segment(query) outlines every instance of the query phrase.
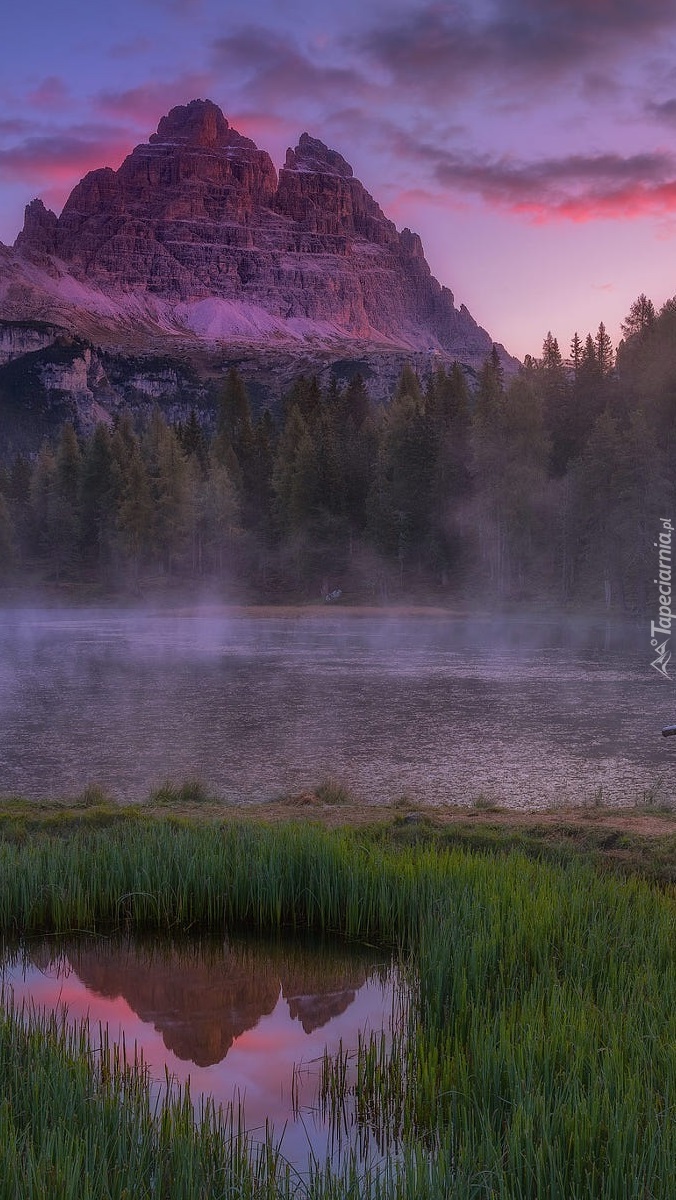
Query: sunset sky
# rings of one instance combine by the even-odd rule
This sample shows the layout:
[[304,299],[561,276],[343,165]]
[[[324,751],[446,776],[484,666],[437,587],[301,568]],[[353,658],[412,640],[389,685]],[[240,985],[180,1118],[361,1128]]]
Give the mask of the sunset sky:
[[492,335],[515,354],[538,353],[548,328],[558,337],[565,354],[575,329],[583,335],[604,320],[615,342],[631,302],[643,291],[659,306],[676,292],[676,7],[670,0],[485,0],[471,3],[347,0],[201,0],[121,0],[101,7],[88,0],[37,1],[7,6],[3,16],[0,94],[0,240],[11,245],[22,223],[24,205],[37,194],[58,212],[71,188],[89,168],[118,164],[135,144],[146,140],[168,108],[197,97],[214,99],[235,127],[269,151],[277,167],[304,129],[340,151],[392,219],[419,232],[433,273]]

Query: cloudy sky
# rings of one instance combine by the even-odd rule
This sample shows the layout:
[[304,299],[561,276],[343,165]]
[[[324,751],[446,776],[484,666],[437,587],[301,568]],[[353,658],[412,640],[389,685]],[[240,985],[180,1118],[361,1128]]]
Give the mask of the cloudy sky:
[[103,6],[88,0],[36,0],[8,7],[3,16],[0,92],[0,241],[12,243],[22,223],[24,205],[37,194],[58,212],[73,184],[91,167],[118,166],[133,145],[146,140],[168,108],[196,97],[212,98],[233,125],[270,152],[277,167],[304,129],[340,151],[398,227],[407,225],[420,233],[432,271],[497,339],[516,355],[538,353],[549,328],[566,351],[575,329],[583,335],[604,320],[614,339],[633,299],[644,290],[658,306],[676,292],[676,4],[669,0],[476,0],[472,3],[385,0],[185,0],[119,0]]

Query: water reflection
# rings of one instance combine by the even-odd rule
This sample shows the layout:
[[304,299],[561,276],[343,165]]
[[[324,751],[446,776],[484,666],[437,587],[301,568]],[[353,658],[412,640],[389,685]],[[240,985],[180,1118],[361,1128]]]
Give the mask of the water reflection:
[[211,1094],[219,1105],[242,1099],[248,1129],[257,1130],[269,1120],[283,1137],[283,1153],[297,1165],[307,1162],[309,1150],[322,1159],[330,1150],[330,1132],[316,1105],[319,1063],[325,1049],[356,1048],[359,1031],[389,1029],[396,978],[392,963],[368,948],[313,941],[149,942],[89,939],[65,942],[37,941],[5,952],[1,975],[19,1006],[23,1001],[49,1011],[65,1006],[72,1021],[88,1016],[95,1043],[100,1025],[108,1027],[111,1042],[124,1040],[128,1053],[139,1050],[159,1086],[165,1080],[165,1067],[178,1082],[190,1081],[192,1099]]
[[140,799],[166,779],[181,781],[199,775],[216,794],[232,801],[266,800],[314,786],[326,776],[336,776],[368,802],[390,802],[403,795],[432,802],[470,803],[481,795],[508,805],[533,807],[590,802],[601,791],[605,801],[628,805],[661,780],[661,798],[671,798],[675,747],[660,737],[660,727],[675,720],[673,689],[652,671],[645,631],[601,621],[487,620],[349,618],[333,614],[301,619],[232,617],[223,612],[176,616],[106,612],[0,613],[0,777],[3,791],[38,797],[73,794],[97,782],[121,799]]

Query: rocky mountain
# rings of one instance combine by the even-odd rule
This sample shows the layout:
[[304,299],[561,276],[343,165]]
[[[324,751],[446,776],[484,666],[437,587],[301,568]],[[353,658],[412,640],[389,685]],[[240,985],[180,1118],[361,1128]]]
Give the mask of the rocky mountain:
[[[476,369],[493,347],[491,338],[432,276],[418,236],[407,229],[398,232],[340,154],[304,133],[278,174],[268,154],[233,129],[214,102],[196,100],[170,110],[147,143],[136,147],[118,169],[92,170],[74,189],[58,217],[37,199],[27,206],[24,226],[12,249],[0,245],[0,364],[46,352],[57,339],[75,339],[84,347],[76,383],[44,388],[110,406],[130,399],[108,379],[102,355],[141,360],[137,378],[146,377],[143,361],[148,355],[191,366],[205,377],[234,362],[273,399],[300,370],[349,375],[356,367],[372,379],[375,394],[386,392],[406,359],[424,367],[434,356]],[[516,365],[499,347],[506,368]],[[152,380],[140,388],[154,393]]]

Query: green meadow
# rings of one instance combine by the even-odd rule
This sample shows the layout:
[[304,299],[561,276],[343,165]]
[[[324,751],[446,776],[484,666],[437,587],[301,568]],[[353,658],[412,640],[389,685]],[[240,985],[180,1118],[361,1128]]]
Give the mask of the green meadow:
[[672,1200],[676,1186],[676,902],[672,884],[648,880],[640,870],[617,870],[553,839],[514,846],[514,832],[496,830],[480,842],[418,821],[326,829],[307,812],[284,823],[190,816],[104,806],[43,812],[19,804],[4,806],[0,823],[0,926],[4,939],[123,928],[144,933],[309,930],[398,949],[410,1000],[401,1004],[392,1042],[363,1037],[357,1054],[324,1061],[319,1101],[331,1120],[375,1137],[385,1158],[368,1169],[349,1151],[336,1174],[316,1162],[302,1178],[279,1154],[273,1131],[255,1143],[244,1130],[239,1111],[218,1114],[207,1104],[196,1117],[189,1094],[172,1091],[153,1101],[144,1068],[100,1036],[93,1047],[85,1027],[66,1028],[58,1018],[14,1012],[6,995],[0,1020],[0,1196],[89,1200],[208,1197],[417,1198],[500,1198],[504,1200]]

